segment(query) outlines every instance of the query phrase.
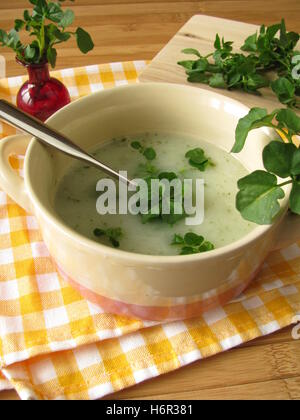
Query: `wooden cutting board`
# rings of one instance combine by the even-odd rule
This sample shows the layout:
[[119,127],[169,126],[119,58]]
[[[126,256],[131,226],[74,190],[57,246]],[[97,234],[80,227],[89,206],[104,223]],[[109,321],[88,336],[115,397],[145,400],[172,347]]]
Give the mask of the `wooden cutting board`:
[[261,96],[249,94],[239,91],[231,91],[220,89],[214,89],[204,84],[192,84],[186,81],[185,70],[176,63],[181,60],[194,59],[194,56],[188,56],[180,52],[185,48],[195,48],[199,50],[201,54],[206,55],[214,50],[214,44],[216,33],[225,38],[225,41],[234,41],[234,51],[241,52],[239,49],[243,44],[246,38],[257,31],[259,27],[255,25],[203,15],[195,15],[186,23],[155,58],[138,79],[142,82],[166,82],[192,85],[217,92],[240,101],[249,107],[266,107],[269,111],[282,106],[270,88],[261,89],[262,94]]

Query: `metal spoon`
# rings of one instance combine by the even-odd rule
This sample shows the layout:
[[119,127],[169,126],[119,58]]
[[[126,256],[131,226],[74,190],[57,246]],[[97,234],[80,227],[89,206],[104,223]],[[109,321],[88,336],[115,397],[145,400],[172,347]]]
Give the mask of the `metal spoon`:
[[8,102],[0,99],[0,118],[27,133],[32,135],[42,142],[55,148],[66,154],[97,168],[116,179],[136,187],[136,184],[131,181],[108,166],[102,163],[86,152],[61,133],[51,128],[46,124],[20,110],[16,107]]

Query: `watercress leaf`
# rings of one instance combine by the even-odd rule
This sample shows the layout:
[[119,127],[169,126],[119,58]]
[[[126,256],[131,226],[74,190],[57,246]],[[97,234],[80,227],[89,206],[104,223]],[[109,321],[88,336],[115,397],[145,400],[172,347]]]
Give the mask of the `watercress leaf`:
[[208,241],[204,241],[201,245],[198,250],[200,253],[203,252],[205,252],[210,251],[215,249],[214,245],[212,243]]
[[194,61],[192,60],[182,60],[184,61],[179,61],[177,64],[188,70],[192,70],[193,69]]
[[248,134],[251,130],[255,128],[259,128],[259,126],[263,126],[264,124],[263,120],[268,114],[267,110],[262,108],[252,108],[246,116],[240,119],[236,128],[235,135],[235,143],[231,151],[231,152],[236,153],[240,152],[243,148]]
[[56,23],[60,23],[64,15],[64,13],[59,3],[57,3],[52,2],[48,4],[47,11],[46,15],[48,19]]
[[209,63],[207,59],[205,58],[201,58],[198,60],[194,61],[192,70],[195,71],[203,72],[207,70]]
[[209,76],[205,74],[200,72],[195,72],[197,73],[188,73],[189,75],[187,80],[192,83],[203,83],[207,84],[209,81]]
[[175,234],[172,240],[171,245],[180,245],[184,244],[184,240],[182,236],[178,234]]
[[6,44],[8,40],[8,36],[6,32],[7,31],[5,31],[1,29],[0,30],[0,42],[4,44],[4,45]]
[[25,58],[27,62],[27,60],[29,61],[35,56],[36,50],[37,49],[33,48],[29,45],[28,45],[25,50],[24,52],[25,54]]
[[300,133],[300,118],[293,110],[289,109],[283,109],[279,110],[276,116],[276,120],[288,129],[293,131],[294,133],[295,134]]
[[185,157],[188,158],[195,163],[201,163],[208,159],[205,157],[205,153],[203,149],[199,148],[194,148],[196,149],[192,149],[187,152],[186,151]]
[[186,215],[183,208],[181,214],[175,214],[175,206],[173,201],[171,199],[170,202],[170,213],[168,214],[161,214],[161,217],[162,221],[168,224],[173,225],[179,221],[186,217]]
[[277,33],[281,28],[282,25],[280,24],[276,24],[268,27],[266,31],[266,35],[269,41],[272,41]]
[[271,87],[273,91],[277,96],[280,102],[284,104],[289,104],[295,101],[295,86],[291,81],[284,77],[281,77],[271,82]]
[[78,29],[77,27],[76,34],[77,44],[81,52],[85,54],[92,50],[94,48],[94,44],[90,35],[83,29],[79,27]]
[[272,141],[264,148],[263,153],[263,160],[264,166],[267,171],[279,176],[279,177],[284,178],[289,177],[291,173],[293,157],[295,152],[297,149],[295,145],[290,143],[286,143],[279,141]]
[[295,175],[294,176],[300,175],[300,149],[298,148],[296,148],[296,150],[293,155],[292,163],[291,168],[291,175]]
[[178,176],[173,172],[161,172],[160,174],[159,172],[158,179],[160,180],[165,179],[171,182],[172,180],[177,179],[178,179]]
[[217,73],[213,75],[212,75],[209,80],[209,84],[211,87],[218,88],[226,88],[227,86],[226,81],[225,83],[224,77],[222,73]]
[[137,141],[133,141],[132,143],[131,141],[131,147],[136,150],[138,150],[142,148],[142,147],[141,143]]
[[220,50],[221,48],[221,42],[219,34],[216,34],[215,42],[214,43],[214,47],[216,50]]
[[242,51],[255,52],[257,51],[257,33],[256,33],[252,35],[251,35],[246,39],[244,44],[241,48]]
[[290,195],[289,204],[290,202],[290,208],[292,212],[297,214],[300,215],[300,183],[296,181],[294,181]]
[[146,159],[150,161],[154,160],[156,157],[156,153],[154,149],[150,147],[144,150],[143,154]]
[[274,218],[280,212],[280,206],[278,200],[284,198],[284,192],[281,188],[277,186],[277,180],[276,176],[267,172],[261,170],[257,170],[238,181],[238,185],[239,191],[236,197],[236,207],[241,214],[243,218],[252,222],[259,224],[271,224]]
[[63,28],[65,28],[69,26],[73,23],[75,17],[74,13],[71,9],[67,9],[64,13],[62,18],[59,23]]
[[270,81],[265,77],[259,74],[255,73],[248,75],[247,84],[248,88],[249,88],[252,90],[256,90],[264,87],[268,87],[270,85]]
[[193,48],[185,48],[187,49],[183,49],[182,52],[184,54],[191,55],[195,55],[199,57],[201,57],[201,55],[198,50],[197,50]]
[[24,10],[23,16],[25,21],[27,22],[31,20],[29,11],[28,10]]
[[191,246],[199,246],[203,243],[204,239],[203,236],[200,236],[192,232],[189,232],[184,235],[184,241],[186,245]]
[[105,230],[99,228],[95,228],[97,229],[94,229],[93,234],[97,237],[99,237],[105,235]]
[[57,56],[57,52],[55,48],[49,47],[47,50],[47,59],[53,68],[55,67]]
[[14,29],[13,29],[9,31],[8,35],[8,39],[6,44],[8,47],[12,47],[12,48],[16,49],[17,45],[20,41],[19,35],[17,31]]
[[24,21],[20,19],[16,19],[15,22],[14,28],[17,32],[21,30],[24,27],[25,23]]
[[187,255],[194,254],[198,252],[196,248],[190,247],[186,246],[181,249],[180,255]]

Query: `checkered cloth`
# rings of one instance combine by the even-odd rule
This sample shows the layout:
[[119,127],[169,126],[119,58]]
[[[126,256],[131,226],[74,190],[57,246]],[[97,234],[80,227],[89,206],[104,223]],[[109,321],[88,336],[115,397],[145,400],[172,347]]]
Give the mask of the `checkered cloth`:
[[[101,308],[83,299],[77,291],[63,281],[53,264],[41,236],[35,217],[27,214],[4,193],[0,191],[0,370],[0,389],[14,387],[22,399],[95,399],[189,364],[193,361],[209,357],[261,336],[269,334],[297,321],[296,315],[300,313],[300,243],[272,253],[264,265],[259,276],[245,293],[233,302],[195,319],[164,324],[140,321],[106,313]],[[73,99],[107,87],[136,82],[138,72],[146,66],[145,62],[119,63],[58,71],[53,74],[68,86]],[[0,96],[13,102],[17,91],[24,78],[18,77],[0,80]],[[22,157],[12,157],[11,165],[20,172],[22,168]],[[13,129],[3,124],[1,128],[1,136],[14,133]]]

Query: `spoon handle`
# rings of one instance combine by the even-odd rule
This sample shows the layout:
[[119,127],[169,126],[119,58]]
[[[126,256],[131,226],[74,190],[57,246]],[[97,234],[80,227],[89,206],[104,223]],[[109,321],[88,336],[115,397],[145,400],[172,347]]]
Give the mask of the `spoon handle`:
[[127,184],[131,184],[132,182],[111,168],[99,161],[89,154],[87,153],[65,136],[57,131],[51,128],[46,124],[24,112],[8,102],[4,100],[0,99],[0,118],[1,118],[10,124],[35,137],[44,143],[53,147],[68,155],[85,162],[101,170],[114,178],[127,183]]

